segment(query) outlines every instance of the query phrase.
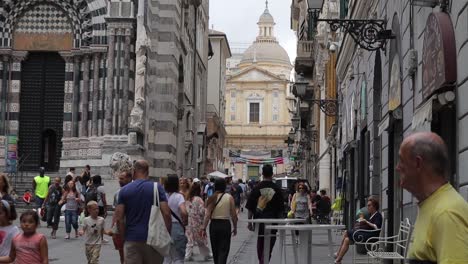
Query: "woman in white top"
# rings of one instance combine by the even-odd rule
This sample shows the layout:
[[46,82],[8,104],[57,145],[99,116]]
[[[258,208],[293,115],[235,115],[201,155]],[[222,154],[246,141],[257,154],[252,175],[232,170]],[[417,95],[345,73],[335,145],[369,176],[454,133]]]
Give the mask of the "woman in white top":
[[185,204],[185,199],[183,195],[179,192],[179,178],[176,176],[169,176],[165,182],[164,187],[168,201],[168,204],[171,211],[172,224],[171,233],[171,237],[174,243],[170,251],[170,255],[164,258],[164,264],[175,264],[184,263],[185,251],[186,249],[187,239],[185,235],[185,227],[188,221],[188,216]]
[[[215,264],[225,264],[229,255],[231,239],[231,233],[234,237],[237,233],[237,216],[233,197],[229,194],[225,193],[226,187],[226,181],[221,178],[217,178],[214,185],[215,194],[208,199],[206,207],[207,209],[203,226],[202,233],[206,237],[206,228],[210,222],[210,240],[212,249],[213,259]],[[231,228],[231,220],[232,222],[232,231]]]

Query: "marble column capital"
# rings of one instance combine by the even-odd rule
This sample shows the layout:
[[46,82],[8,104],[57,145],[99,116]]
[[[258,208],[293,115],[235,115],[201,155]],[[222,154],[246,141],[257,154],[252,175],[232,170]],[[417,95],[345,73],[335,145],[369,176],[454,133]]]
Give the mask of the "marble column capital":
[[28,51],[13,51],[11,55],[11,58],[12,56],[14,62],[20,62],[24,61],[27,57],[28,55]]
[[64,59],[66,63],[70,63],[74,62],[74,55],[70,52],[59,52],[60,56]]

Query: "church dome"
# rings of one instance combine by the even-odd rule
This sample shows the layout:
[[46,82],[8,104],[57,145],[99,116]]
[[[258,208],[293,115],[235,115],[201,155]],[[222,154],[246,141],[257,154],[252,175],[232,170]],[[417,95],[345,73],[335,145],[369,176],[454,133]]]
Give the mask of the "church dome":
[[268,41],[265,40],[261,41],[255,41],[244,53],[240,63],[243,64],[245,63],[264,62],[281,63],[290,65],[291,63],[290,59],[286,51],[283,47],[279,45],[277,41]]
[[273,16],[270,14],[268,9],[266,9],[264,13],[261,16],[258,23],[273,23],[273,24],[275,23],[274,20]]
[[274,34],[274,28],[275,24],[273,16],[270,13],[268,9],[268,1],[266,1],[266,7],[257,24],[259,28],[259,32],[257,38],[249,48],[245,51],[241,60],[240,65],[244,64],[250,64],[259,62],[263,62],[285,64],[289,66],[291,65],[290,59],[286,51],[278,42]]

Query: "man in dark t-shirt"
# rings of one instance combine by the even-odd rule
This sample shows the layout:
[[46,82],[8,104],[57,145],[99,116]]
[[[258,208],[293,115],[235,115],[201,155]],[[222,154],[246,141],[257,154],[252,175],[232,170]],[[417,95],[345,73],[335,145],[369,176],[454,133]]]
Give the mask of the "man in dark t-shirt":
[[[258,184],[252,191],[247,201],[246,207],[248,210],[248,219],[268,219],[283,218],[284,206],[281,190],[272,180],[273,173],[273,169],[271,165],[268,164],[263,166],[262,172],[263,176],[263,181]],[[264,225],[260,225],[257,242],[257,254],[260,263],[263,263],[263,245]],[[270,250],[268,258],[270,259],[272,250],[276,241],[276,237],[272,235],[271,239]],[[253,231],[253,224],[249,222],[248,227],[249,230]],[[270,234],[277,234],[274,229]]]

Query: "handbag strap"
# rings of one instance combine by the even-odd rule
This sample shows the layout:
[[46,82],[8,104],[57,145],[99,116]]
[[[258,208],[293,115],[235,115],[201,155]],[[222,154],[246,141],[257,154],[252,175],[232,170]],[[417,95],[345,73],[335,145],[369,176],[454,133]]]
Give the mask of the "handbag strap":
[[154,206],[158,206],[158,208],[160,204],[159,199],[158,185],[157,182],[154,182],[154,187],[153,196],[154,194],[153,200],[153,204]]
[[170,209],[172,216],[179,222],[182,227],[185,233],[185,227],[181,220],[177,215],[178,214],[176,214],[171,210],[173,209]]
[[211,217],[213,213],[219,203],[222,199],[225,193],[222,193],[222,194],[215,204],[212,210],[211,215]]

